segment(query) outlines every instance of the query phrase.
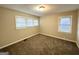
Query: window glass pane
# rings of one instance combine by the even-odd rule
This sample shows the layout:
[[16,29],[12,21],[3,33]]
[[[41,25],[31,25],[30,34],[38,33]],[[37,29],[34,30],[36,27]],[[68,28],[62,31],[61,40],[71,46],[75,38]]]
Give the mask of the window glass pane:
[[34,21],[34,26],[38,26],[38,20],[34,20],[33,23]]
[[61,32],[70,32],[70,25],[60,25]]
[[21,16],[16,16],[16,28],[20,29],[23,28],[29,27],[38,26],[38,20],[28,19],[26,21],[26,18]]
[[22,28],[26,26],[26,23],[25,18],[18,16],[16,18],[16,28]]
[[25,26],[33,26],[33,20],[27,20],[26,23],[27,25]]
[[61,17],[60,21],[59,30],[62,32],[71,32],[71,16],[69,17],[70,16],[66,17],[68,16],[64,17]]
[[70,24],[71,22],[71,18],[69,17],[62,17],[61,19],[63,20],[60,20],[60,24]]

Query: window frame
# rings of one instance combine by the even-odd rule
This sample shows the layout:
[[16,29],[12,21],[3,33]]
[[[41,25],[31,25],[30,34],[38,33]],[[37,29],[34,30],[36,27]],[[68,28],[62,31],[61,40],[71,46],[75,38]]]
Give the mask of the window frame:
[[[65,16],[61,16],[57,19],[59,19],[58,22],[58,32],[65,33],[70,33],[68,34],[72,33],[72,16],[71,15],[67,15]],[[60,26],[60,21],[62,17],[67,17],[67,16],[71,18],[70,21],[71,22],[70,25],[70,32],[61,31]]]
[[[39,25],[39,20],[33,20],[33,21],[34,27],[38,27]],[[34,24],[35,22],[34,21],[37,21],[38,24],[36,25]]]
[[[15,24],[15,28],[18,29],[24,29],[28,28],[37,27],[39,26],[39,20],[38,19],[26,18],[25,16],[21,16],[17,15],[16,14],[14,22]],[[24,27],[16,27],[16,19],[17,17],[21,17],[25,18],[26,26]],[[27,26],[27,20],[30,20],[28,19],[32,19],[33,25],[34,26]],[[37,20],[38,21],[38,25],[36,25],[38,26],[34,25],[34,20]]]
[[[31,19],[27,19],[26,22],[26,28],[30,28],[34,27],[33,24],[32,22],[32,24],[32,26],[27,26],[28,21],[27,23],[27,21]],[[32,21],[33,23],[33,20],[31,18]]]
[[26,27],[27,26],[23,27],[16,27],[16,19],[17,17],[21,17],[25,18],[25,20],[27,19],[23,16],[17,16],[16,14],[15,19],[15,25],[16,29],[25,29]]
[[[36,19],[32,19],[33,25],[34,26],[27,26],[26,24],[26,28],[38,27],[39,27],[39,20],[36,21],[38,21],[38,25],[34,25],[34,20]],[[28,18],[26,21],[26,23],[28,19],[29,20]]]

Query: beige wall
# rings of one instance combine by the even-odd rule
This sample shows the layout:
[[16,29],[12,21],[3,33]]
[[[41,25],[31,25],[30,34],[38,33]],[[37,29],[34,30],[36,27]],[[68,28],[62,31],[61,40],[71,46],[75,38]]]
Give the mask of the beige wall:
[[[66,40],[75,42],[76,41],[76,37],[77,25],[77,11],[68,11],[70,12],[66,12],[55,14],[53,14],[45,16],[40,17],[40,29],[42,34],[45,34],[50,36],[54,36],[60,38],[64,38]],[[66,16],[71,15],[72,17],[72,33],[68,33],[58,32],[58,27],[59,17],[61,16],[65,16],[68,15]]]
[[15,16],[17,15],[21,16],[25,16],[26,18],[30,18],[39,20],[39,17],[27,14],[20,12],[8,9],[4,8],[0,8],[0,47],[2,47],[6,45],[14,42],[22,39],[35,34],[39,33],[39,27],[35,27],[23,29],[16,29],[16,28],[15,25],[16,27],[15,22]]
[[79,48],[79,9],[78,11],[78,25],[77,32],[78,30],[77,35],[77,45]]

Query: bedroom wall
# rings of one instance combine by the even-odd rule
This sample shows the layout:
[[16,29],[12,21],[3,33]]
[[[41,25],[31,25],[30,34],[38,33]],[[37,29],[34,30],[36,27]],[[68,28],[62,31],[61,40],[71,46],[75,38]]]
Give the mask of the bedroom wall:
[[[50,36],[55,37],[69,41],[74,42],[78,41],[76,40],[77,32],[77,11],[75,10],[73,11],[63,12],[61,13],[51,14],[44,16],[40,17],[40,26],[41,34],[47,35]],[[58,24],[59,20],[60,15],[61,16],[65,16],[68,15],[66,16],[71,15],[72,17],[72,33],[70,33],[58,32],[58,26],[59,22]]]
[[0,48],[2,48],[11,44],[15,42],[17,42],[23,40],[23,39],[34,35],[39,33],[39,27],[35,27],[23,29],[16,29],[15,21],[15,17],[16,15],[21,16],[23,16],[27,18],[30,18],[39,20],[39,17],[28,14],[21,12],[9,9],[0,7]]
[[77,31],[77,45],[79,49],[79,9],[78,11],[78,22],[77,26],[78,24],[77,28],[78,26]]

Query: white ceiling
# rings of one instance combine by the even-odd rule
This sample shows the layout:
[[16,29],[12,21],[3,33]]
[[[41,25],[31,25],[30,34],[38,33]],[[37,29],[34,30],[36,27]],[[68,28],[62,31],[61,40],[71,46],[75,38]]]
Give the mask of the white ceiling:
[[61,12],[74,10],[79,8],[79,4],[44,4],[46,5],[43,4],[45,6],[45,10],[43,11],[41,11],[37,10],[37,6],[38,8],[41,4],[2,4],[0,5],[1,7],[5,7],[11,9],[12,9],[23,12],[27,13],[38,16],[43,16],[48,14]]

